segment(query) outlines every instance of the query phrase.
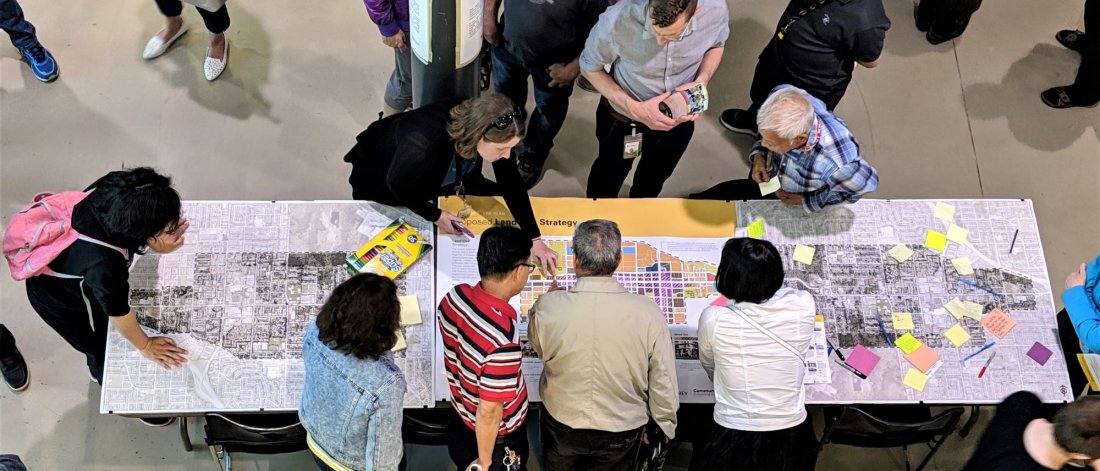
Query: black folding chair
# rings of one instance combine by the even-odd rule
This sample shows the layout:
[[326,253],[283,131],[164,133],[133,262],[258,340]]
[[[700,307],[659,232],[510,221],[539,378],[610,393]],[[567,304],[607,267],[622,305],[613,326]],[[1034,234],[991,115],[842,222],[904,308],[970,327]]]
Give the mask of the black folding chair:
[[302,426],[296,412],[286,413],[233,414],[209,413],[205,415],[206,423],[204,428],[206,435],[205,440],[213,457],[225,471],[230,471],[232,467],[231,453],[280,454],[300,451],[307,449],[306,432]]
[[902,447],[905,456],[906,470],[911,471],[908,449],[909,445],[926,444],[930,450],[914,471],[921,471],[935,454],[943,443],[956,429],[964,410],[960,407],[950,408],[933,417],[928,406],[906,406],[870,407],[845,406],[826,408],[824,412],[826,425],[823,436],[819,444],[819,451],[828,443],[847,445],[868,448],[885,448]]

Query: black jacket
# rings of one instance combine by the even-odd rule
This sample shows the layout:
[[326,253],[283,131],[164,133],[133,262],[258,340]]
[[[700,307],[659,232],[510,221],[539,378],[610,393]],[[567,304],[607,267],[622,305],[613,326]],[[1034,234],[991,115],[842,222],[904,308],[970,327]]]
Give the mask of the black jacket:
[[[441,211],[436,205],[442,184],[451,166],[455,152],[453,143],[446,131],[450,109],[460,102],[456,100],[448,100],[388,117],[375,122],[357,136],[357,143],[343,159],[353,165],[350,181],[355,199],[375,201],[383,204],[406,207],[427,220],[434,222],[440,217]],[[500,193],[520,228],[532,238],[540,236],[526,188],[521,180],[514,158],[497,160],[492,164]],[[465,178],[485,178],[478,175],[472,175]]]

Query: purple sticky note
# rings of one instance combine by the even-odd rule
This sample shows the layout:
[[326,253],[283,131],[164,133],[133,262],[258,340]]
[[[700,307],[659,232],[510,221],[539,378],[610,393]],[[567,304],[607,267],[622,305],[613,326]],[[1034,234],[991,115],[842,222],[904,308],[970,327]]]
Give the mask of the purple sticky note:
[[1051,356],[1053,352],[1039,342],[1035,342],[1034,344],[1027,353],[1028,356],[1041,365],[1045,365]]
[[857,345],[847,357],[846,364],[847,364],[861,373],[869,377],[881,358],[873,352],[861,345]]

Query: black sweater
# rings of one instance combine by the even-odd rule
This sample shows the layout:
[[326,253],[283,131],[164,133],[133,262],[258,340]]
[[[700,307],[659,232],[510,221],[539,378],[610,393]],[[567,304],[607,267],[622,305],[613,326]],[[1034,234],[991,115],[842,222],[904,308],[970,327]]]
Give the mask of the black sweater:
[[[354,166],[349,181],[353,189],[353,198],[406,207],[432,223],[439,219],[441,212],[435,202],[455,154],[454,145],[446,130],[450,109],[460,102],[455,100],[448,100],[388,117],[375,122],[357,136],[357,143],[343,158]],[[519,227],[532,238],[540,236],[526,188],[520,178],[514,158],[496,160],[492,165],[501,194]]]

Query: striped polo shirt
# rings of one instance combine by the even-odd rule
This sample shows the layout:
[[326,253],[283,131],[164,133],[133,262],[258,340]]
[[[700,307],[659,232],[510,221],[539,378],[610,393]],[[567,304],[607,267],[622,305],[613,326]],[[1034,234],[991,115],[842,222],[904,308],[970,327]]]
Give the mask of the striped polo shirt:
[[439,324],[444,346],[444,362],[453,406],[468,427],[474,430],[478,405],[482,399],[503,404],[503,415],[499,435],[508,435],[523,423],[528,409],[527,390],[521,371],[522,354],[519,344],[519,333],[516,327],[517,313],[507,302],[491,295],[478,286],[463,284],[454,288],[441,300],[438,311]]

